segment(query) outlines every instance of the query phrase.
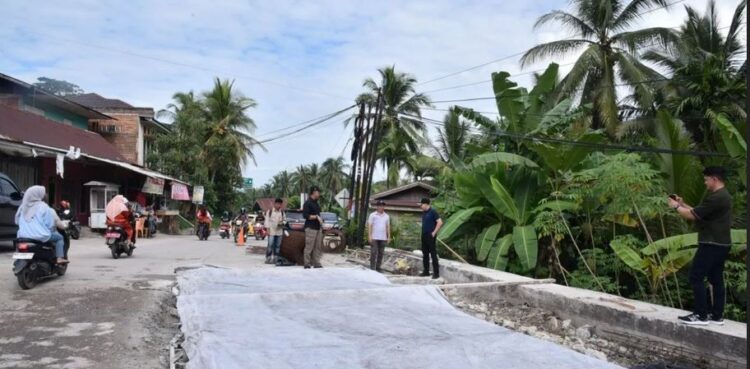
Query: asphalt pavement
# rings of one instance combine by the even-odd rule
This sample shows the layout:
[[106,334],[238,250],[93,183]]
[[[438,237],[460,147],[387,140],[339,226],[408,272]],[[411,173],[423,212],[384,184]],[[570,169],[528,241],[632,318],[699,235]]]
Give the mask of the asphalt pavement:
[[[194,236],[174,236],[158,235],[152,239],[139,239],[133,256],[113,260],[103,238],[95,237],[73,241],[69,254],[71,262],[65,276],[51,279],[40,284],[31,290],[21,290],[12,271],[12,245],[0,242],[0,368],[51,368],[70,369],[93,368],[167,368],[167,346],[178,328],[171,291],[176,267],[205,264],[246,269],[274,267],[263,263],[264,255],[246,253],[245,248],[236,246],[230,241],[213,236],[207,241],[200,241]],[[341,255],[324,254],[323,265],[345,263]],[[250,240],[250,245],[265,246],[265,241]]]

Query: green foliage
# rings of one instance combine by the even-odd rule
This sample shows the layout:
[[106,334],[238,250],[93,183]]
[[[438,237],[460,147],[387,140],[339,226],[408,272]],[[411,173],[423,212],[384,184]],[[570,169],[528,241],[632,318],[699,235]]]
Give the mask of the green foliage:
[[36,82],[33,83],[34,87],[36,87],[55,95],[60,96],[80,95],[84,93],[84,90],[77,85],[67,81],[54,79],[47,77],[38,77]]

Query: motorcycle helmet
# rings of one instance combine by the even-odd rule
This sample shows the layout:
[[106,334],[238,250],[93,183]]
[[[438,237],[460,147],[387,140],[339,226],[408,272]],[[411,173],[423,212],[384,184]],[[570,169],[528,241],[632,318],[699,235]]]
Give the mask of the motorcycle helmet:
[[247,211],[246,208],[242,207],[240,210],[240,214],[246,214]]

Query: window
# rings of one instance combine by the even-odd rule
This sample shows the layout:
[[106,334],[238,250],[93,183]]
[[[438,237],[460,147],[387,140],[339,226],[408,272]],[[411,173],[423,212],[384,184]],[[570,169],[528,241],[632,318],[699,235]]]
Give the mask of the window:
[[105,196],[105,192],[103,188],[91,188],[91,202],[90,206],[92,212],[102,212],[105,210],[106,204]]
[[4,179],[0,179],[0,194],[8,196],[14,193],[18,192],[17,188],[10,182]]

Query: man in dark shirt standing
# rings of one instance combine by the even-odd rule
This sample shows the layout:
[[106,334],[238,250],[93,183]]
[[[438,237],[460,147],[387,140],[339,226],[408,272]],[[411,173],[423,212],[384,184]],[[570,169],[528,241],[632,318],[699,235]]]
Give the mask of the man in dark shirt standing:
[[323,220],[320,216],[321,210],[318,200],[320,196],[320,190],[315,186],[310,189],[309,197],[303,205],[303,216],[305,220],[304,228],[305,232],[304,265],[304,269],[309,269],[311,265],[315,268],[322,268],[320,261],[321,257],[323,237],[322,228],[322,224]]
[[438,213],[431,206],[430,198],[423,198],[421,201],[421,207],[423,211],[422,222],[422,233],[421,238],[423,258],[423,271],[420,276],[430,276],[430,260],[431,258],[433,271],[432,278],[435,279],[439,278],[439,265],[436,247],[436,237],[443,223]]
[[[731,247],[732,198],[725,186],[726,174],[724,169],[720,167],[706,167],[703,173],[704,180],[708,193],[701,204],[694,208],[684,203],[681,197],[674,195],[670,196],[669,206],[676,210],[682,218],[695,221],[698,231],[698,249],[694,257],[689,276],[689,281],[692,287],[694,295],[694,306],[693,313],[679,318],[683,323],[693,325],[706,325],[710,323],[723,325],[723,318],[725,299],[725,287],[723,278],[724,266]],[[713,301],[710,313],[707,304],[708,299],[705,284],[706,277],[713,288]]]

